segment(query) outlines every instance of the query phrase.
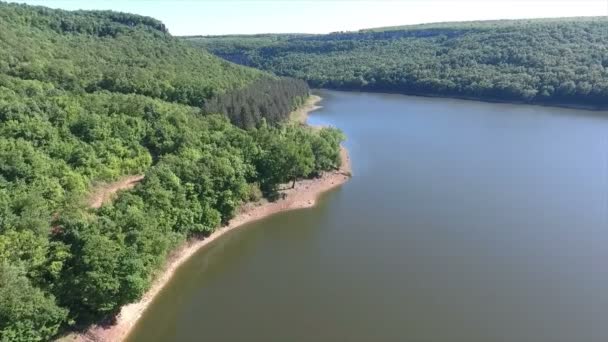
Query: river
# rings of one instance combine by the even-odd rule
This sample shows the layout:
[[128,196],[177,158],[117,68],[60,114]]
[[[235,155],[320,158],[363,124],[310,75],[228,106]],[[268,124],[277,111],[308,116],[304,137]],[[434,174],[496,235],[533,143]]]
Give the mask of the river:
[[608,114],[569,109],[394,95],[321,91],[323,108],[313,113],[311,123],[337,126],[346,133],[355,177],[342,187],[323,196],[316,208],[279,214],[232,231],[199,252],[182,267],[141,318],[128,341],[404,341],[445,342],[608,342]]

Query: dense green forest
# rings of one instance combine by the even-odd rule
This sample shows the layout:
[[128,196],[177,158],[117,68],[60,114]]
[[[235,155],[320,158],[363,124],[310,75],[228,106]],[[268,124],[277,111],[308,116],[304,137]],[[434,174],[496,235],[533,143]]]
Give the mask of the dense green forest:
[[[340,166],[339,145],[344,137],[335,129],[314,130],[281,122],[309,95],[306,83],[231,64],[170,36],[162,23],[150,18],[114,12],[72,12],[0,3],[0,341],[45,341],[59,333],[110,317],[124,304],[137,300],[144,292],[172,249],[192,235],[207,235],[233,216],[241,203],[276,194],[277,186],[301,177],[311,177]],[[116,200],[97,209],[88,208],[85,200],[95,182],[115,180],[130,174],[145,174],[145,179],[132,190],[120,193]]]
[[[216,103],[229,91],[240,90],[239,102],[232,101],[224,107],[215,105],[214,109],[230,106],[238,108],[245,106],[265,109],[264,115],[274,120],[284,119],[290,110],[284,101],[307,96],[309,90],[302,81],[278,77],[250,68],[238,67],[212,55],[193,48],[168,34],[163,24],[151,18],[106,11],[87,11],[73,12],[37,7],[3,4],[0,8],[0,74],[18,78],[52,83],[56,88],[76,93],[93,93],[99,91],[107,91],[125,94],[138,94],[161,100],[204,108],[208,102]],[[273,83],[273,92],[262,97],[255,90],[259,88],[268,89]],[[262,116],[249,117],[248,121],[259,123]]]
[[341,32],[324,35],[269,35],[202,37],[185,37],[190,42],[228,60],[266,70],[282,75],[306,80],[311,86],[337,89],[394,92],[409,94],[467,97],[494,100],[557,104],[576,104],[588,106],[608,106],[608,18],[585,18],[522,20],[433,24],[384,28],[351,32]]

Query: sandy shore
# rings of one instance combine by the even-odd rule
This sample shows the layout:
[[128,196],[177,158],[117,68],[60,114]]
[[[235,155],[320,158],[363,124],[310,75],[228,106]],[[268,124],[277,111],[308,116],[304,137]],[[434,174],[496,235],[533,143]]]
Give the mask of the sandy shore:
[[315,110],[322,108],[322,106],[318,105],[322,98],[316,95],[311,95],[304,104],[298,109],[291,113],[290,118],[292,121],[304,124],[306,123],[309,113]]
[[[296,182],[295,188],[280,191],[285,194],[284,198],[274,202],[268,202],[250,203],[243,206],[237,216],[230,221],[228,225],[217,230],[207,238],[202,239],[193,239],[173,252],[169,258],[164,270],[159,273],[152,286],[138,302],[124,306],[117,317],[114,324],[109,326],[93,326],[84,334],[72,334],[59,340],[61,341],[104,342],[116,342],[124,340],[155,297],[169,281],[179,267],[201,248],[211,243],[229,231],[235,228],[280,212],[297,209],[310,208],[316,204],[318,196],[327,191],[339,186],[349,180],[351,173],[351,164],[348,152],[345,148],[341,148],[342,167],[338,170],[324,173],[320,178],[300,181]],[[320,98],[316,97],[314,100],[310,99],[307,105],[308,110],[298,114],[305,121],[308,112],[315,109]]]

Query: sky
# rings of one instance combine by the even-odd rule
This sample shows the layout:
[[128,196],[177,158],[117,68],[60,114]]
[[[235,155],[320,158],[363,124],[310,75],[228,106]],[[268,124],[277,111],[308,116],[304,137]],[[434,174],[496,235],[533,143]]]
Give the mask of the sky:
[[461,21],[476,20],[608,15],[608,0],[409,0],[197,0],[19,0],[26,3],[64,9],[108,9],[139,14],[154,17],[164,22],[173,35],[208,35],[231,34],[276,33],[326,33],[338,31],[350,31],[366,28],[447,21]]

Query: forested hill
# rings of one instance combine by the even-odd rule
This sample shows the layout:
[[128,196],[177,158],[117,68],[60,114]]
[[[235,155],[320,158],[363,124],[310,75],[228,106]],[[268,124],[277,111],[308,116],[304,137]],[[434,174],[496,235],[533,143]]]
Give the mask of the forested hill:
[[[125,94],[138,94],[170,102],[180,103],[227,114],[237,123],[243,122],[243,110],[251,114],[245,118],[245,124],[259,123],[262,109],[265,116],[274,122],[283,119],[291,110],[292,101],[307,95],[308,90],[303,83],[295,80],[281,79],[251,68],[240,67],[194,48],[171,36],[163,24],[154,19],[135,15],[106,11],[80,11],[74,12],[38,7],[0,3],[0,74],[19,78],[52,83],[57,88],[73,92],[88,93],[107,91]],[[240,101],[229,101],[218,106],[218,100],[238,90]],[[213,103],[212,108],[206,108],[207,103]]]
[[[206,235],[231,218],[241,203],[276,194],[278,184],[336,168],[340,164],[339,145],[343,137],[339,131],[329,128],[316,131],[300,126],[279,123],[309,94],[304,81],[278,78],[267,73],[229,63],[193,47],[171,36],[162,23],[150,18],[114,12],[74,12],[0,3],[0,341],[46,341],[65,330],[81,328],[112,316],[122,305],[135,301],[145,292],[171,250],[192,235]],[[86,207],[93,186],[119,180],[128,175],[146,176],[134,189],[118,194],[114,201],[97,209]]]
[[311,86],[339,89],[396,92],[411,94],[468,97],[495,100],[556,104],[578,104],[588,106],[608,106],[608,18],[578,18],[446,23],[372,29],[355,32],[341,32],[324,35],[273,35],[206,37],[186,37],[190,42],[228,60],[308,81]]

